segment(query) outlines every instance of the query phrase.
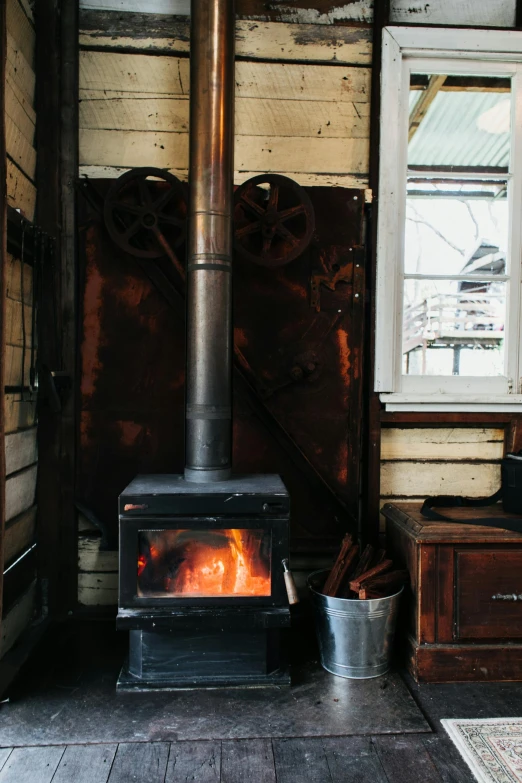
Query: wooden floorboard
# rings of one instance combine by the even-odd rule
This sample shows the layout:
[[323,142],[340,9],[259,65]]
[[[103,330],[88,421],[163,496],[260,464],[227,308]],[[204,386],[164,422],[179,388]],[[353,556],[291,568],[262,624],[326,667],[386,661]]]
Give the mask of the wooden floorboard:
[[276,777],[271,739],[255,739],[253,740],[231,740],[222,742],[222,756],[221,783],[276,783]]
[[326,756],[321,738],[304,738],[302,739],[273,739],[273,744],[277,783],[333,783],[330,773]]
[[0,772],[0,783],[51,783],[52,779],[65,750],[64,746],[17,748],[13,750]]
[[[121,743],[118,748],[109,777],[108,783],[164,783],[166,773],[170,747],[168,743]],[[4,782],[0,778],[0,783]]]
[[437,770],[430,755],[426,750],[421,738],[408,736],[379,736],[374,738],[375,747],[386,776],[388,783],[437,783],[441,783],[442,779]]
[[198,781],[198,783],[220,783],[221,769],[221,743],[217,741],[199,741],[195,742],[185,742],[173,743],[171,747],[165,783],[186,783]]
[[444,783],[474,783],[475,779],[468,766],[451,740],[447,736],[439,735],[423,739],[424,746],[428,752]]
[[105,745],[68,746],[62,757],[51,783],[107,783],[118,745]]
[[339,737],[337,738],[324,738],[322,741],[329,769],[333,783],[388,783],[372,739],[368,737]]
[[452,742],[443,734],[423,735],[395,735],[274,739],[255,739],[216,741],[135,743],[33,747],[19,748],[0,748],[0,783],[473,783],[474,778]]

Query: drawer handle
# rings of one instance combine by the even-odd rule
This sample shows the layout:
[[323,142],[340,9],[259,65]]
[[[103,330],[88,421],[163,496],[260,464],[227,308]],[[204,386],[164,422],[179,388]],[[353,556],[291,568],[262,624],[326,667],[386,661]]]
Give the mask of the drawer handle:
[[492,600],[509,601],[514,602],[518,601],[522,601],[522,594],[504,594],[498,593],[492,596]]

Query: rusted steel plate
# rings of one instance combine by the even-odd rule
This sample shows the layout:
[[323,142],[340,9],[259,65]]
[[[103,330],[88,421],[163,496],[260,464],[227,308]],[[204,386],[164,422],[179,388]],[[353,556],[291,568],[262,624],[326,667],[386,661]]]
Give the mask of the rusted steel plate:
[[[310,188],[308,192],[315,208],[316,228],[313,242],[303,256],[276,270],[235,259],[235,336],[243,366],[234,386],[234,465],[238,472],[281,472],[292,494],[294,537],[336,535],[356,514],[358,491],[352,467],[359,459],[358,428],[351,425],[361,417],[357,386],[361,380],[361,345],[353,345],[352,334],[361,342],[360,324],[354,329],[352,249],[362,242],[363,192],[342,189]],[[159,263],[165,276],[180,293],[168,299],[155,288],[137,261],[113,245],[98,214],[85,203],[80,217],[82,261],[81,409],[78,496],[115,534],[117,527],[116,500],[120,491],[138,472],[179,472],[183,470],[184,396],[184,315],[182,309],[182,282],[168,261]],[[320,311],[311,305],[311,280],[314,273],[335,277],[337,264],[346,272],[333,291],[320,284]],[[303,459],[320,478],[314,482],[302,467]],[[102,195],[111,182],[97,180],[93,184]]]

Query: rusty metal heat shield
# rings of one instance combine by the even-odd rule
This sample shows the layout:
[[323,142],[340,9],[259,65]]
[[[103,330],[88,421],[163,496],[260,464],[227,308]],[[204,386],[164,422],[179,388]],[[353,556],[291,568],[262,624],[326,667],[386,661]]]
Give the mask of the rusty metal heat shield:
[[189,171],[190,191],[187,281],[187,370],[186,393],[186,458],[185,477],[188,482],[211,482],[229,479],[231,472],[232,430],[231,405],[232,334],[232,242],[234,114],[234,42],[235,12],[233,0],[191,0],[190,105],[190,160]]

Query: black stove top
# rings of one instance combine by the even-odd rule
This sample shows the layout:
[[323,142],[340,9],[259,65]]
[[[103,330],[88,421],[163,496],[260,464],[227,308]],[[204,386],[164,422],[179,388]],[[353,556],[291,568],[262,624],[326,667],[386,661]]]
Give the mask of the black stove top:
[[168,474],[138,475],[120,495],[119,504],[120,516],[128,516],[158,514],[181,515],[189,513],[194,515],[205,514],[266,514],[271,516],[288,515],[290,508],[289,494],[279,475],[238,475],[227,481],[210,483],[198,483],[186,481],[183,475]]

